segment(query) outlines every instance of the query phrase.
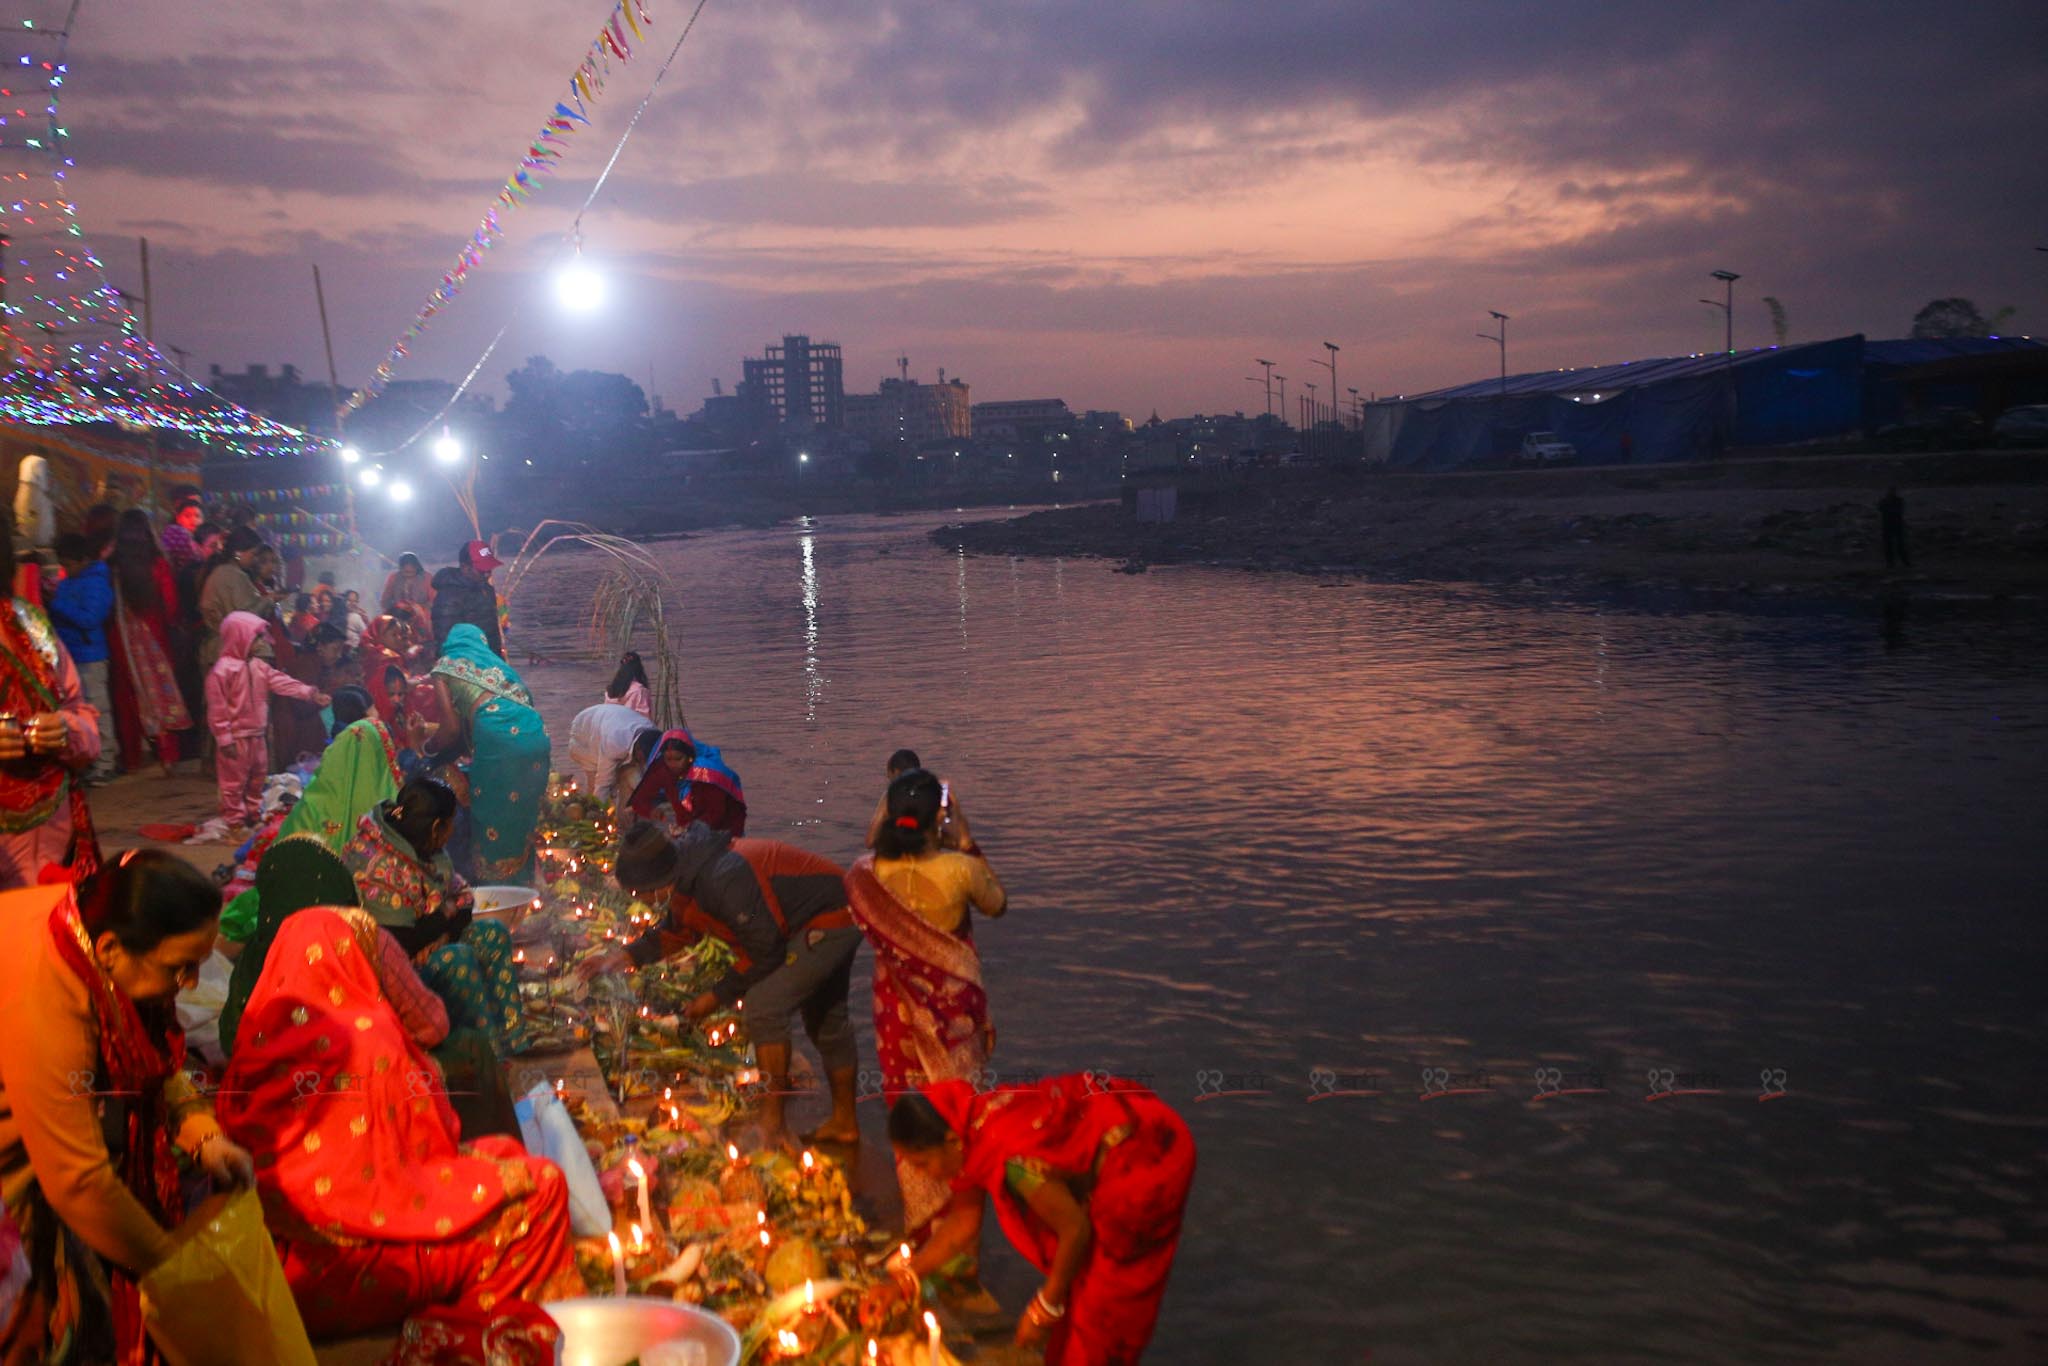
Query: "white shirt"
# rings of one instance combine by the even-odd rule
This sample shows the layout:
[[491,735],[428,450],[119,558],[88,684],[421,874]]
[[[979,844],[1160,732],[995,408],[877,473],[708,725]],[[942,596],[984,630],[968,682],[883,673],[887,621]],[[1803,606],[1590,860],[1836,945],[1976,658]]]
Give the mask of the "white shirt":
[[602,799],[611,796],[618,768],[630,758],[634,740],[642,731],[657,730],[641,712],[623,705],[607,702],[586,708],[572,719],[568,749],[569,762],[576,769],[587,790]]

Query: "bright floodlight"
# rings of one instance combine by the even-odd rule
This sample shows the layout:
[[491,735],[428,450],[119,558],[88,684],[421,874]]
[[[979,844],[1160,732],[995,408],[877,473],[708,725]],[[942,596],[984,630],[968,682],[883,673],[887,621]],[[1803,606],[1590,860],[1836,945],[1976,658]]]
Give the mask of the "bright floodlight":
[[799,454],[800,463],[806,463],[809,461],[810,457],[807,451]]
[[360,462],[362,457],[359,449],[352,445],[343,445],[339,451],[339,456],[342,462],[347,465],[354,465]]
[[361,468],[359,478],[363,486],[367,488],[373,488],[378,486],[382,480],[381,469],[376,466],[366,466]]
[[394,502],[407,502],[413,497],[413,489],[409,482],[399,478],[391,483],[388,490],[389,495]]
[[445,432],[435,440],[432,449],[436,460],[445,465],[451,465],[461,461],[463,450],[460,441],[449,432]]
[[591,313],[603,306],[607,292],[605,278],[579,256],[558,270],[555,279],[555,290],[558,302],[565,310],[575,313]]

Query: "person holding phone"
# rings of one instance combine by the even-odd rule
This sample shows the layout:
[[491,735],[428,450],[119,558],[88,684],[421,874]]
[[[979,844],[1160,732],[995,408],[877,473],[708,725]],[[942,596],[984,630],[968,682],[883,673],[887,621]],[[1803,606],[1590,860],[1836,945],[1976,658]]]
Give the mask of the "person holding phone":
[[[978,1083],[984,1077],[995,1038],[970,911],[995,919],[1007,909],[1006,891],[975,845],[956,850],[941,848],[945,785],[935,774],[915,767],[893,779],[885,796],[885,820],[873,851],[852,865],[846,880],[850,910],[875,953],[872,986],[877,1059],[886,1095],[899,1096],[940,1080]],[[913,1165],[897,1164],[908,1240],[921,1246],[935,1217],[959,1200]],[[958,1269],[970,1295],[977,1293],[972,1263]],[[979,1197],[972,1197],[973,1217],[979,1218]]]

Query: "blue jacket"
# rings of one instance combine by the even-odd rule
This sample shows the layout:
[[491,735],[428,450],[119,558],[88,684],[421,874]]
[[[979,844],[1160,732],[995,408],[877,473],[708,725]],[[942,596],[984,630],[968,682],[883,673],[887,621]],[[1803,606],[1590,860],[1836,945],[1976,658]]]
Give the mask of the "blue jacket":
[[68,576],[53,589],[49,601],[49,614],[60,638],[76,663],[81,665],[108,660],[109,655],[105,627],[115,605],[115,592],[109,565],[104,561],[95,561],[74,575]]

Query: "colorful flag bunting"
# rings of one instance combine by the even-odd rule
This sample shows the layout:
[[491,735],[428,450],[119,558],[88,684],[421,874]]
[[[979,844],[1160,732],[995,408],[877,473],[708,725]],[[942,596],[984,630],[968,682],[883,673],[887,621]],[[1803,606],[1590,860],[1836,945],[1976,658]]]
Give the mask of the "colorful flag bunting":
[[632,40],[645,40],[644,26],[652,27],[652,17],[642,0],[619,0],[569,79],[568,101],[557,102],[511,176],[489,206],[474,234],[458,255],[456,266],[441,281],[375,370],[371,382],[351,395],[343,410],[353,412],[382,390],[394,374],[398,361],[409,355],[408,342],[424,330],[429,320],[457,295],[469,272],[504,233],[498,207],[515,208],[538,188],[530,172],[552,173],[565,150],[567,137],[590,123],[587,107],[601,95],[613,55],[623,64],[633,58]]

